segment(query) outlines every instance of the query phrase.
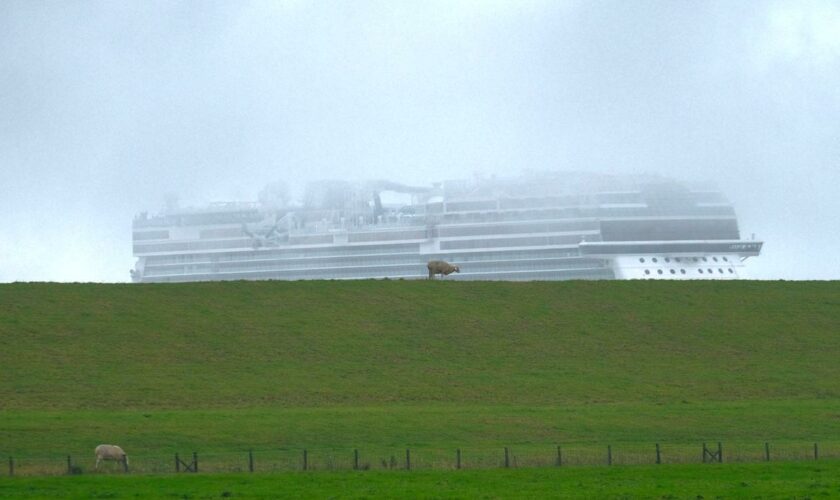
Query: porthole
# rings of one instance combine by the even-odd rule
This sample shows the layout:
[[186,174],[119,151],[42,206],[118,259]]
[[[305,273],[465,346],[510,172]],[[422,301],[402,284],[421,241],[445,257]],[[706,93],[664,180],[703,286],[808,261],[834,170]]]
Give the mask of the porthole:
[[686,274],[686,270],[684,269],[680,269],[680,273],[682,274]]
[[662,269],[659,269],[658,268],[657,273],[661,275],[662,273],[663,275],[663,273]]
[[709,261],[708,260],[706,257],[702,257],[702,261],[705,262]]
[[670,263],[670,258],[667,257],[664,259],[666,263]]
[[670,273],[672,274],[676,274],[676,271],[674,269],[670,269]]
[[639,262],[642,263],[646,262],[645,261],[645,259],[643,258],[639,258]]
[[732,268],[729,268],[728,270],[730,274],[734,274],[734,272]]
[[722,259],[726,262],[728,262],[728,258],[725,256],[723,256]]
[[704,270],[703,272],[703,269],[698,269],[698,272],[701,274],[703,274]]
[[694,257],[692,258],[693,262],[698,262],[698,258],[696,257]]
[[677,263],[681,262],[681,258],[677,257],[674,258],[674,259]]
[[644,272],[647,276],[648,275],[650,274],[650,270],[646,269],[645,268]]
[[707,271],[709,274],[713,274],[713,270],[710,268],[708,268]]
[[718,261],[717,257],[713,257],[713,261],[715,262],[719,262]]
[[652,262],[657,263],[658,261],[658,259],[654,257],[653,259],[652,257]]
[[722,273],[724,272],[722,268],[719,268],[718,270],[720,274],[724,274]]

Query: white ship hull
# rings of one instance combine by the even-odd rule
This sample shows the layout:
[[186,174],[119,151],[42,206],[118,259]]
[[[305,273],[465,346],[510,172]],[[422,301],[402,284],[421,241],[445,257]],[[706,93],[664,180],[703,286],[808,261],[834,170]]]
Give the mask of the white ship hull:
[[329,207],[286,207],[271,210],[252,204],[225,204],[190,210],[175,210],[156,217],[140,216],[134,221],[134,253],[138,260],[131,276],[139,282],[282,279],[421,279],[427,277],[426,262],[441,259],[459,265],[462,271],[444,279],[469,280],[660,279],[735,279],[742,275],[745,258],[760,254],[762,242],[741,240],[733,207],[716,190],[692,189],[663,179],[602,177],[574,174],[535,180],[487,181],[448,184],[413,193],[413,203],[400,206],[381,206],[377,195],[376,204],[359,203],[358,197],[342,196],[342,205],[334,203]]

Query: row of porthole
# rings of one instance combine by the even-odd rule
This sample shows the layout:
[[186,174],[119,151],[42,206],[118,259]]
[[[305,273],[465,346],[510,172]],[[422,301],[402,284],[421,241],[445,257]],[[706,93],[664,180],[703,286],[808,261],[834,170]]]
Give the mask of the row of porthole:
[[[644,272],[647,276],[651,274],[651,270],[645,268]],[[714,273],[713,269],[709,268],[705,271],[707,271],[709,275]],[[674,269],[669,269],[670,274],[675,275],[677,271]],[[718,272],[721,274],[725,274],[723,268],[718,268]],[[662,275],[664,271],[661,269],[657,269],[657,274]],[[680,274],[686,274],[686,269],[679,269]],[[699,274],[704,274],[704,269],[697,269]],[[734,274],[734,270],[731,268],[727,269],[730,274]]]
[[[686,262],[698,262],[702,259],[702,262],[708,262],[708,257],[685,257]],[[663,259],[665,263],[670,263],[672,259],[668,256]],[[674,257],[673,260],[676,262],[682,262],[682,258],[678,257]],[[728,258],[725,255],[720,258],[725,262],[729,262]],[[639,260],[640,263],[645,263],[646,261],[645,257],[640,257]],[[650,259],[654,263],[658,263],[658,258],[654,257]],[[718,257],[712,257],[712,259],[715,263],[719,261]]]

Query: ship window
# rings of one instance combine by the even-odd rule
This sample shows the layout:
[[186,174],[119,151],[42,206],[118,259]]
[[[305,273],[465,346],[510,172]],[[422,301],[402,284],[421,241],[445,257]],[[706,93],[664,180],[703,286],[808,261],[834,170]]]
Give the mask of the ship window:
[[650,270],[646,269],[645,268],[644,272],[647,276],[648,275],[650,274]]
[[718,261],[717,257],[713,257],[713,261],[718,262]]
[[670,269],[670,273],[672,274],[676,274],[676,271],[674,269]]
[[733,274],[734,272],[732,268],[730,268],[728,269],[729,273]]
[[704,272],[703,269],[698,269],[698,272],[701,274]]
[[680,269],[680,273],[682,274],[686,274],[686,270],[684,269]]
[[702,261],[705,262],[707,262],[708,261],[706,257],[702,257]]
[[639,262],[642,263],[646,262],[645,261],[645,259],[643,258],[639,258]]
[[724,269],[720,268],[718,270],[720,274],[723,274],[723,270]]
[[670,262],[670,258],[667,257],[664,259],[666,263],[669,263]]
[[657,273],[661,275],[662,273],[663,275],[663,273],[662,269],[659,269],[658,268]]
[[724,257],[721,258],[726,262],[728,262],[728,258],[724,256]]
[[714,271],[710,268],[706,270],[708,271],[707,272],[710,274],[714,273],[712,272]]
[[677,263],[681,262],[681,258],[677,257],[674,258],[674,259]]
[[654,257],[653,259],[652,257],[652,262],[656,263],[657,261],[658,263],[658,259]]
[[698,258],[696,257],[691,258],[693,259],[693,262],[698,262]]

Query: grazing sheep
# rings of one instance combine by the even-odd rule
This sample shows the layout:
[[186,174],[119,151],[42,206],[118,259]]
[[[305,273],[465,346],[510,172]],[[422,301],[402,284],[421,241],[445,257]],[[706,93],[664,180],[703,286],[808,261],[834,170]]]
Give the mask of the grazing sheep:
[[451,274],[453,272],[460,272],[459,266],[452,265],[444,261],[433,260],[428,263],[427,266],[429,274],[429,279],[434,279],[434,276],[437,274],[444,276]]
[[95,447],[96,464],[95,468],[97,469],[102,460],[111,460],[123,463],[128,466],[128,458],[126,454],[119,445],[102,444]]

